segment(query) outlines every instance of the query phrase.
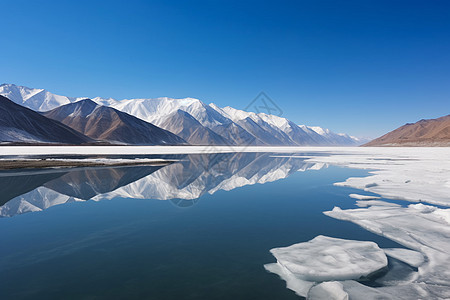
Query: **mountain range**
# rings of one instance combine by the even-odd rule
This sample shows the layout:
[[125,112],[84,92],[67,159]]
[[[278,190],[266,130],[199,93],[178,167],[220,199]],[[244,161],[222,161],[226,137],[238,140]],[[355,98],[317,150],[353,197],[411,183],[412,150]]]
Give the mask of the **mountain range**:
[[365,146],[450,146],[450,115],[449,115],[434,119],[421,120],[415,123],[408,123],[374,140],[364,145]]
[[[43,89],[36,89],[10,84],[1,84],[0,89],[0,94],[17,104],[41,113],[43,117],[59,122],[77,131],[84,136],[85,140],[103,141],[112,143],[148,145],[163,144],[218,145],[280,145],[303,146],[354,146],[362,144],[366,141],[344,134],[334,133],[327,129],[296,124],[288,119],[269,114],[248,112],[229,107],[221,108],[213,104],[206,104],[195,98],[174,99],[170,98],[116,100],[97,97],[92,99],[68,97],[53,94]],[[26,142],[43,142],[42,138],[33,140],[32,136],[27,136]],[[16,130],[13,123],[8,130]],[[2,137],[0,141],[11,141]]]

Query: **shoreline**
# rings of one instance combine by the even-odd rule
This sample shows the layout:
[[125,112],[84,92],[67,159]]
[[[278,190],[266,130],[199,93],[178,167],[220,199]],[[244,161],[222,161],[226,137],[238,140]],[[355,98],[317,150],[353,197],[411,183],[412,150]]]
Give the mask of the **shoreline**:
[[446,152],[450,147],[341,147],[319,146],[312,147],[310,146],[57,146],[53,147],[45,146],[9,146],[5,147],[0,147],[0,157],[11,156],[11,159],[18,156],[59,155],[128,155],[177,154],[211,154],[215,153],[258,152],[291,153],[302,152],[322,152],[341,153],[345,152],[356,153],[370,153],[374,151],[387,154],[401,152],[406,149],[414,154],[426,152]]
[[8,159],[6,160],[0,160],[0,171],[14,170],[31,169],[65,168],[90,167],[107,167],[130,166],[164,166],[175,162],[174,160],[152,159],[136,159],[132,160],[116,159],[73,159],[75,160],[67,159]]

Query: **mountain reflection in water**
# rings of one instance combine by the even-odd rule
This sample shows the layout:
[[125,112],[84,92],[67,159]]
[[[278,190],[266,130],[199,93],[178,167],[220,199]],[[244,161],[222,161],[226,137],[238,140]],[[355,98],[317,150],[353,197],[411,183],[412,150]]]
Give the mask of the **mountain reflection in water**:
[[0,187],[2,191],[0,198],[0,217],[9,217],[27,212],[40,211],[55,205],[78,201],[112,199],[118,197],[123,198],[169,200],[177,207],[189,207],[196,204],[201,196],[207,193],[212,194],[220,190],[228,191],[243,186],[274,181],[285,178],[297,171],[324,168],[323,164],[306,163],[300,156],[290,155],[277,156],[270,153],[226,153],[228,154],[190,155],[183,156],[179,161],[166,166],[99,167],[6,172],[0,173]]

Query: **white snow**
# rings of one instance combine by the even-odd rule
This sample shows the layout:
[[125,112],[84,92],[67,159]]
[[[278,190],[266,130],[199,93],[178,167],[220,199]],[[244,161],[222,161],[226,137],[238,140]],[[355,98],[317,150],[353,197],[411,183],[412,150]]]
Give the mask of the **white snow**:
[[[360,139],[350,135],[343,133],[335,133],[328,129],[317,126],[305,126],[310,130],[311,130],[315,132],[324,138],[337,145],[341,145],[343,141],[350,141],[355,145],[359,145],[369,141],[370,140]],[[303,127],[304,125],[300,127],[304,128]]]
[[310,130],[311,129],[320,135],[322,135],[322,136],[327,134],[328,132],[329,134],[329,130],[318,126],[309,126]]
[[256,113],[252,112],[248,112],[241,110],[236,109],[232,107],[228,106],[221,108],[216,105],[212,103],[211,102],[210,106],[217,111],[236,122],[244,119],[249,117],[253,120],[257,120],[258,118]]
[[308,160],[316,163],[321,162],[346,167],[370,170],[370,176],[348,178],[345,182],[336,183],[337,186],[345,186],[359,189],[380,195],[384,198],[403,200],[414,202],[424,202],[441,205],[450,206],[450,147],[440,147],[428,148],[424,147],[408,148],[383,148],[365,147],[353,148],[349,147],[330,152],[330,155],[314,157]]

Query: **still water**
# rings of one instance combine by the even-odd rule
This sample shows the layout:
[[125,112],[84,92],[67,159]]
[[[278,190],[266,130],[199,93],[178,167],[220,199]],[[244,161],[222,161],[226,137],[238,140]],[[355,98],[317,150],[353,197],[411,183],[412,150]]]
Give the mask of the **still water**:
[[356,207],[348,195],[359,191],[349,188],[333,186],[334,182],[343,181],[349,177],[366,176],[368,171],[308,163],[301,157],[263,153],[236,153],[234,154],[186,155],[174,157],[178,161],[163,167],[145,166],[86,168],[1,172],[0,177],[0,299],[299,299],[278,276],[264,270],[264,264],[276,262],[269,249],[310,240],[318,235],[357,240],[372,240],[382,247],[402,247],[394,242],[366,231],[353,223],[341,221],[325,216],[322,212],[338,206],[344,209]]

